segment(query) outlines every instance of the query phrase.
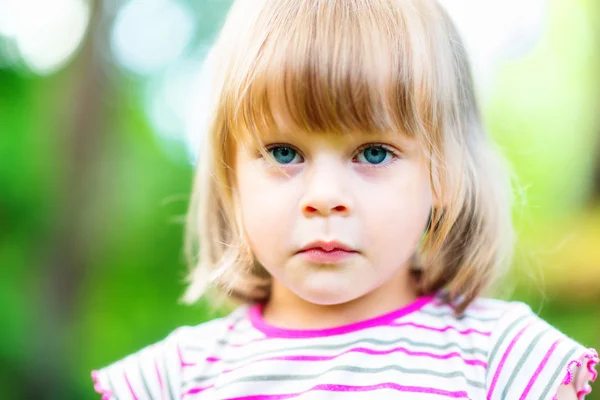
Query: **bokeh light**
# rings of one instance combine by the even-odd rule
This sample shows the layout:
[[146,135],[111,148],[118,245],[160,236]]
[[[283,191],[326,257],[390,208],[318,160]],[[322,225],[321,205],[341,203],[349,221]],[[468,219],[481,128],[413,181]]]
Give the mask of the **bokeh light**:
[[50,74],[68,63],[81,43],[86,31],[90,15],[90,9],[88,3],[83,0],[55,0],[51,1],[37,0],[0,0],[0,34],[14,41],[22,59],[28,68],[39,74]]
[[188,9],[184,4],[173,0],[148,0],[140,1],[132,0],[122,6],[116,18],[111,36],[111,44],[116,60],[124,67],[132,72],[145,75],[159,72],[179,57],[187,47],[194,32],[194,22]]
[[546,23],[547,0],[529,0],[525,2],[517,0],[442,0],[441,2],[455,21],[467,48],[473,64],[473,71],[482,95],[486,100],[490,95],[498,66],[504,61],[526,56],[535,46],[541,38]]

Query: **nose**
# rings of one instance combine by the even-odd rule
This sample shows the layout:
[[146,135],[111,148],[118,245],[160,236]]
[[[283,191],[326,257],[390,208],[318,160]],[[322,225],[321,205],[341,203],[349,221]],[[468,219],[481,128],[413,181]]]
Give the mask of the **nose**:
[[307,217],[318,216],[328,216],[335,215],[346,216],[351,212],[352,206],[344,172],[340,167],[325,162],[318,165],[313,165],[304,177],[306,190],[300,203],[302,213]]

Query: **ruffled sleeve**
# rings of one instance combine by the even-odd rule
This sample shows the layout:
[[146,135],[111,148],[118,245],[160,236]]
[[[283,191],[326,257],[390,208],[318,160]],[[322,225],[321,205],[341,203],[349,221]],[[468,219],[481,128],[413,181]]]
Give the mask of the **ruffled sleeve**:
[[91,372],[95,391],[100,394],[102,400],[125,399],[157,399],[161,398],[172,399],[179,398],[179,384],[182,361],[180,357],[178,338],[178,331],[176,330],[163,340],[126,357],[103,368]]
[[568,337],[535,315],[527,305],[520,303],[513,303],[508,311],[499,319],[491,337],[491,344],[488,356],[488,368],[486,380],[487,392],[487,400],[513,399],[526,400],[554,400],[561,384],[575,384],[579,400],[592,390],[590,384],[597,378],[595,367],[599,360],[595,350],[587,348]]
[[[600,361],[598,354],[595,349],[587,349],[579,358],[571,360],[567,366],[564,378],[561,384],[568,385],[574,382],[577,392],[578,399],[584,399],[585,395],[591,392],[591,387],[589,382],[594,382],[597,377],[597,372],[595,368]],[[556,400],[555,396],[552,400]]]

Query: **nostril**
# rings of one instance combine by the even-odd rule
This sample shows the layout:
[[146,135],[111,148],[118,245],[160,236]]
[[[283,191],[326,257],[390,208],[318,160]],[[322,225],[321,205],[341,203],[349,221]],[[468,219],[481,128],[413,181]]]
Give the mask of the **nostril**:
[[[331,210],[339,212],[346,211],[347,209],[345,206],[341,205],[334,207]],[[310,212],[314,212],[319,210],[318,209],[312,206],[306,206],[306,211]]]

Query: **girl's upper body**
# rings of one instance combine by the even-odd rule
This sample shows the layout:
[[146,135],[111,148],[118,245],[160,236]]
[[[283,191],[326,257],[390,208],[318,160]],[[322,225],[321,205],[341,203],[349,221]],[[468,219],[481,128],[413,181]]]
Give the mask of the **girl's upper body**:
[[240,307],[228,316],[195,326],[180,327],[165,339],[93,374],[98,392],[106,399],[322,399],[331,397],[349,399],[379,398],[384,399],[554,399],[561,384],[572,385],[578,397],[566,396],[561,398],[581,398],[591,390],[588,381],[596,378],[594,366],[598,361],[597,354],[575,342],[541,320],[523,303],[478,298],[461,317],[456,317],[453,308],[434,297],[420,297],[411,304],[377,317],[342,326],[309,330],[279,328],[264,321],[261,304]]
[[573,399],[588,393],[598,356],[546,324],[522,304],[480,299],[482,292],[509,261],[513,242],[508,172],[483,129],[464,47],[451,20],[435,0],[236,0],[207,62],[213,72],[208,121],[187,222],[191,271],[184,301],[193,303],[210,290],[247,301],[227,318],[177,330],[164,340],[93,374],[99,391],[108,399],[176,398],[212,399],[361,398],[428,399],[445,397],[479,399]]

